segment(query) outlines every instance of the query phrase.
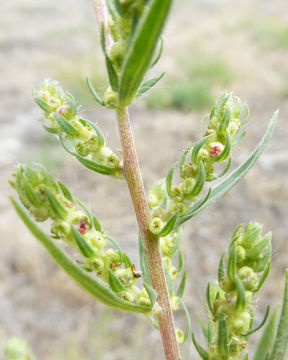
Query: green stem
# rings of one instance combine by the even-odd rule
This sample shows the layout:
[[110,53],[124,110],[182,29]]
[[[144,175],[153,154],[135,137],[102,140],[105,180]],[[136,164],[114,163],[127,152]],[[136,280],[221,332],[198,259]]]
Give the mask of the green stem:
[[162,310],[157,316],[157,318],[162,339],[166,360],[179,360],[181,356],[176,338],[175,327],[165,276],[160,247],[160,239],[149,231],[150,215],[150,211],[147,202],[135,146],[127,108],[123,107],[116,110],[119,131],[122,147],[124,166],[124,174],[127,182],[134,208],[140,231],[147,260],[153,287],[158,295],[157,300]]

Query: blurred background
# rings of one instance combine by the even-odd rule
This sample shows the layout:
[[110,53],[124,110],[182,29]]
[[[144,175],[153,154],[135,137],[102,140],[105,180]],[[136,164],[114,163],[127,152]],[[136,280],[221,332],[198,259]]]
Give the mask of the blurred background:
[[[91,172],[65,153],[54,137],[44,132],[39,122],[40,111],[32,100],[31,89],[38,86],[44,77],[56,78],[78,99],[83,115],[96,122],[104,130],[108,145],[115,149],[120,146],[113,112],[103,110],[93,102],[85,83],[85,77],[89,75],[100,94],[105,88],[105,75],[91,2],[77,0],[0,0],[0,165],[1,171],[0,218],[0,348],[8,337],[17,336],[29,342],[39,360],[143,360],[163,358],[159,334],[142,316],[111,310],[83,293],[53,262],[16,216],[7,198],[12,191],[7,182],[19,162],[41,162],[68,186],[73,195],[90,205],[108,233],[118,240],[137,265],[137,227],[127,189],[124,183]],[[228,245],[231,234],[238,224],[253,220],[264,224],[264,231],[273,231],[273,258],[271,274],[256,300],[256,321],[262,319],[266,303],[276,306],[281,300],[283,290],[284,270],[288,265],[288,226],[287,222],[288,198],[288,125],[288,0],[194,0],[176,0],[165,33],[164,54],[153,73],[167,72],[157,87],[131,107],[131,115],[139,157],[146,186],[163,177],[189,143],[198,139],[200,121],[221,91],[227,88],[250,105],[250,117],[246,139],[234,149],[233,168],[243,162],[259,141],[273,112],[280,107],[280,121],[271,142],[259,162],[241,182],[220,201],[188,223],[181,246],[188,274],[188,284],[184,297],[191,314],[192,328],[202,343],[201,328],[196,319],[196,313],[205,316],[202,307],[207,282],[216,278],[219,258]],[[190,338],[182,348],[183,359],[197,359]],[[184,315],[179,312],[176,316],[177,325],[185,327]],[[251,350],[257,336],[253,336]]]

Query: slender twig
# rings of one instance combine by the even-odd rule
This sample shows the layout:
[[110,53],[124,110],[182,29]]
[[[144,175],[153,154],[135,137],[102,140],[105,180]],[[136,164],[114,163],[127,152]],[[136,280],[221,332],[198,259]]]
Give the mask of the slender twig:
[[116,111],[120,136],[121,140],[124,164],[124,173],[129,189],[140,231],[149,268],[153,288],[159,294],[157,299],[162,310],[157,316],[160,331],[165,354],[167,360],[176,360],[180,359],[180,353],[176,337],[174,321],[166,282],[160,247],[159,238],[149,231],[150,213],[145,193],[138,161],[131,127],[127,108],[119,108]]

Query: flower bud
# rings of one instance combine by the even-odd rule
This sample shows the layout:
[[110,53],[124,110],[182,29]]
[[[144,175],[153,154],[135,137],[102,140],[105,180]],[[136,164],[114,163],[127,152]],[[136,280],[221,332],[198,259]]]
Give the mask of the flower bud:
[[149,229],[152,233],[156,234],[156,235],[160,233],[163,228],[165,224],[164,223],[160,218],[156,217],[154,218],[153,218],[149,225]]
[[106,108],[112,109],[116,109],[118,106],[119,98],[118,93],[114,92],[110,87],[108,87],[104,95],[103,100],[105,104]]
[[218,142],[211,142],[209,145],[209,153],[211,156],[216,158],[217,157],[221,154],[224,148],[224,145],[222,143]]
[[232,328],[236,335],[241,335],[245,333],[249,330],[251,318],[250,312],[246,311],[245,312],[237,313],[234,316],[232,320],[231,318],[231,324]]
[[176,336],[178,344],[182,345],[185,341],[185,337],[184,333],[180,328],[176,328]]

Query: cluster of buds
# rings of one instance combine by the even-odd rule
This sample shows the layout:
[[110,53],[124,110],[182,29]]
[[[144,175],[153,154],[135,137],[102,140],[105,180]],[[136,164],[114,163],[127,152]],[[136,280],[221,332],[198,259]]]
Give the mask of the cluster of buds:
[[227,258],[223,255],[220,262],[218,273],[218,284],[208,284],[207,291],[207,300],[210,311],[210,328],[208,324],[210,334],[208,344],[208,355],[207,359],[212,360],[224,359],[231,360],[242,359],[243,350],[246,350],[248,336],[263,326],[268,314],[267,313],[262,324],[253,330],[253,301],[254,295],[258,292],[266,278],[270,269],[271,247],[271,232],[262,237],[262,226],[256,223],[248,223],[244,229],[239,225],[232,237]]
[[34,90],[33,95],[35,102],[43,109],[41,123],[45,130],[58,135],[63,145],[66,144],[65,148],[80,160],[84,158],[103,167],[104,171],[107,167],[107,173],[117,177],[121,174],[120,161],[110,148],[106,146],[104,137],[100,129],[93,123],[86,119],[84,119],[79,115],[75,100],[71,94],[61,88],[57,81],[47,79],[42,84],[40,90]]
[[[51,233],[53,238],[61,240],[65,242],[70,246],[78,251],[81,257],[78,261],[86,271],[93,272],[103,281],[108,284],[113,291],[120,297],[130,302],[146,306],[151,306],[151,301],[144,287],[141,291],[136,285],[137,281],[141,274],[136,270],[135,266],[115,241],[104,233],[101,226],[96,218],[86,206],[78,200],[74,199],[68,189],[60,182],[56,183],[50,174],[41,165],[34,165],[33,167],[23,164],[18,167],[15,175],[16,181],[10,183],[16,190],[22,203],[36,221],[40,221],[51,220]],[[112,242],[116,248],[106,248],[107,242]]]
[[130,43],[137,23],[142,15],[146,1],[140,0],[130,0],[118,1],[108,2],[107,3],[109,14],[107,27],[107,32],[112,38],[112,43],[109,49],[106,49],[106,40],[104,34],[104,25],[102,29],[102,46],[105,57],[110,83],[110,85],[107,89],[102,100],[107,108],[116,108],[118,105],[118,98],[117,87],[111,73],[115,72],[115,79],[121,78],[122,69],[125,57],[127,54]]
[[[184,153],[180,162],[180,176],[183,181],[176,185],[172,185],[172,180],[176,164],[170,170],[165,183],[162,179],[154,185],[149,194],[149,203],[152,210],[152,215],[153,219],[151,225],[150,230],[156,234],[161,232],[173,215],[177,213],[179,217],[183,215],[188,211],[190,202],[194,202],[202,190],[205,182],[210,182],[224,176],[229,169],[231,162],[231,147],[241,138],[243,133],[235,140],[236,135],[241,131],[245,121],[240,120],[244,106],[239,98],[233,96],[227,93],[223,93],[216,102],[210,114],[207,129],[202,138],[195,144],[189,147]],[[216,163],[222,162],[227,159],[227,165],[220,175],[216,176],[214,172],[214,167]],[[186,161],[189,156],[189,162]]]

